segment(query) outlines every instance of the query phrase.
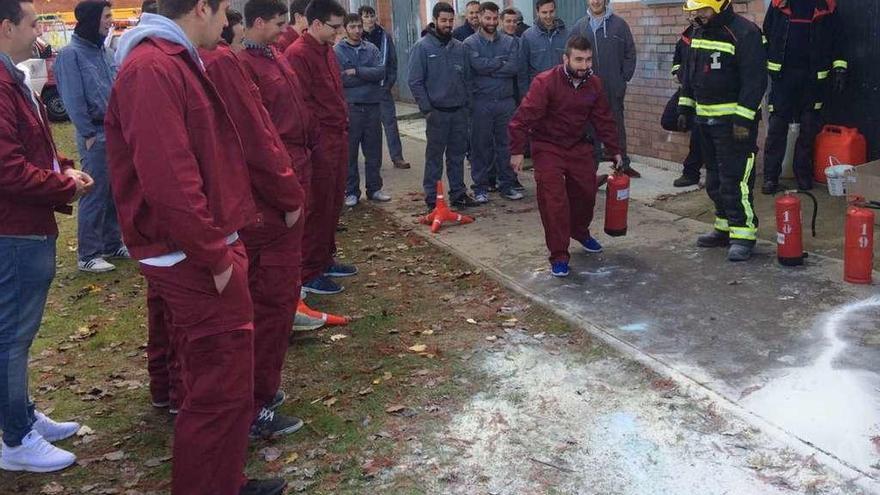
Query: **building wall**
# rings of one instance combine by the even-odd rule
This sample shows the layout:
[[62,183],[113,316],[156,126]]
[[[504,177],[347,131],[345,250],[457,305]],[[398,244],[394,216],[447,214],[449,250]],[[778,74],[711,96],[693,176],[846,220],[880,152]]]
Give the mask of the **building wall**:
[[[615,12],[627,21],[632,31],[637,48],[638,60],[635,76],[629,83],[625,102],[629,153],[677,163],[681,163],[688,151],[688,134],[664,131],[660,126],[660,117],[667,102],[678,86],[677,82],[670,74],[675,46],[680,34],[687,25],[687,19],[679,4],[647,5],[640,2],[613,2]],[[747,3],[735,4],[735,10],[760,25],[763,20],[765,9],[764,1],[751,1]],[[760,146],[763,142],[763,136],[759,141]]]
[[[35,0],[34,5],[37,12],[41,14],[61,12],[72,12],[76,5],[82,0]],[[142,0],[111,0],[114,8],[140,8]]]

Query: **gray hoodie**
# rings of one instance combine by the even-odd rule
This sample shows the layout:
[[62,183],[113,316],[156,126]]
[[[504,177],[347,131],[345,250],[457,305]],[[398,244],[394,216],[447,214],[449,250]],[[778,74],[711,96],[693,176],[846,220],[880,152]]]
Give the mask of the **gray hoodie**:
[[115,55],[116,66],[121,68],[124,61],[130,53],[140,42],[149,37],[154,37],[162,39],[184,46],[192,58],[204,71],[204,65],[198,54],[197,48],[192,43],[180,27],[175,22],[168,18],[160,15],[145,13],[141,17],[137,26],[126,31],[120,38]]
[[621,98],[625,95],[627,82],[633,77],[636,65],[636,49],[631,31],[627,23],[620,17],[614,14],[608,6],[605,15],[598,17],[593,17],[589,14],[580,19],[571,30],[571,37],[578,36],[583,36],[589,39],[593,46],[594,63],[593,70],[601,79],[604,87],[610,98]]

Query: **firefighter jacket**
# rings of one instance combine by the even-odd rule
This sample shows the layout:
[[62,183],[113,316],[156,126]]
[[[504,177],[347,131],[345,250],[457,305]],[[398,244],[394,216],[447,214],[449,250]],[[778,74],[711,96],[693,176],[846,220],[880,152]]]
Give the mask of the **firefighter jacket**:
[[698,121],[726,121],[743,126],[755,126],[761,102],[767,86],[766,54],[760,29],[753,23],[733,12],[732,7],[728,7],[710,20],[707,24],[694,30],[689,53],[683,67],[682,90],[679,102],[679,111],[687,115],[695,114]]
[[671,68],[671,75],[675,77],[682,84],[683,74],[681,70],[682,66],[686,62],[692,39],[694,30],[693,26],[689,26],[681,35],[675,46],[675,50],[673,58],[673,64]]
[[810,46],[788,46],[789,32],[792,23],[806,21],[792,18],[791,0],[772,0],[764,20],[763,29],[767,44],[767,66],[772,78],[778,77],[784,68],[783,64],[787,50],[805,51],[809,53],[810,69],[820,83],[826,82],[832,69],[848,69],[848,64],[843,54],[844,38],[842,25],[836,13],[836,0],[816,0],[816,8],[810,21]]

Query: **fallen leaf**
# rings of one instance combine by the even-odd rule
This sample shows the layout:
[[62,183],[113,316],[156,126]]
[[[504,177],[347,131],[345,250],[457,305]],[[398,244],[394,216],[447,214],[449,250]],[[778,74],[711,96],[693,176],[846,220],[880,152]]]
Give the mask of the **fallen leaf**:
[[334,342],[347,338],[347,335],[343,334],[335,334],[330,337],[330,338],[332,342]]
[[265,447],[259,451],[259,453],[263,459],[267,462],[271,462],[276,460],[281,457],[281,452],[278,448],[274,447]]
[[386,381],[391,380],[393,376],[391,372],[387,372],[387,371],[383,373],[383,379]]
[[373,393],[374,391],[372,387],[368,387],[358,392],[359,395],[362,396],[368,395]]
[[295,453],[290,454],[283,462],[285,463],[283,464],[291,464],[297,461],[299,457],[298,453],[293,452]]
[[467,318],[466,321],[467,323],[472,324],[477,324],[477,321],[475,319],[471,318]]
[[65,489],[62,485],[56,482],[52,482],[43,486],[40,493],[44,495],[54,495],[64,493]]
[[330,397],[330,398],[323,401],[323,404],[328,407],[330,407],[334,405],[338,400],[336,397]]
[[434,331],[432,330],[424,330],[420,332],[422,333],[420,334],[425,335],[433,335]]
[[408,348],[410,351],[418,353],[423,352],[428,348],[425,344],[417,344]]
[[157,467],[163,463],[167,462],[173,458],[172,456],[163,456],[165,457],[154,458],[148,460],[144,463],[146,467],[151,467],[149,468]]
[[89,427],[85,425],[82,425],[76,434],[77,436],[82,437],[89,435],[93,435],[95,432]]
[[386,408],[385,412],[391,414],[399,413],[405,409],[405,406],[397,404],[390,406]]
[[491,336],[487,336],[485,339],[485,340],[490,341],[495,341],[497,340],[497,336],[493,336],[495,335]]
[[122,461],[125,457],[125,453],[120,450],[108,453],[103,456],[103,459],[109,461]]

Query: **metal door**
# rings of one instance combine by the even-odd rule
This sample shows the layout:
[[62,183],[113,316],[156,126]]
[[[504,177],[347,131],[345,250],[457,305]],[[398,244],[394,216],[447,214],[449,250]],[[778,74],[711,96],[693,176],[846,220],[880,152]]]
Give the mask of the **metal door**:
[[409,54],[413,46],[419,39],[422,28],[419,16],[419,5],[418,0],[394,0],[392,17],[393,33],[398,60],[398,81],[396,85],[399,99],[412,102],[412,96],[407,83],[408,77]]
[[565,23],[566,27],[570,30],[579,19],[586,15],[586,8],[587,0],[557,0],[557,17],[561,18]]

